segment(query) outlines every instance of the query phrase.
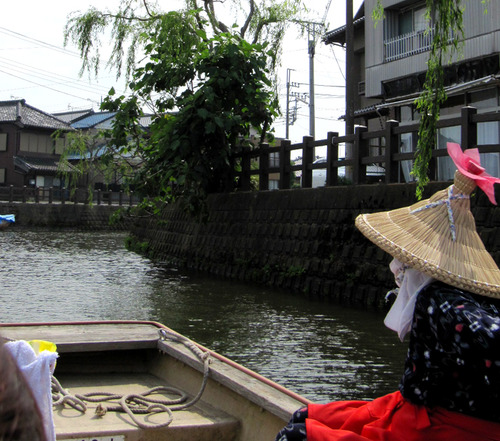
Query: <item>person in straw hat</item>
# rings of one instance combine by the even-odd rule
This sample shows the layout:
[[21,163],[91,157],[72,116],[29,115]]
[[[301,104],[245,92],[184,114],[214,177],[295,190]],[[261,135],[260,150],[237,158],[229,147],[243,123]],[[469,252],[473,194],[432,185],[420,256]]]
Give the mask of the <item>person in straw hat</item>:
[[371,401],[343,401],[324,404],[312,404],[295,412],[288,426],[280,431],[276,439],[280,441],[354,441],[377,440],[383,441],[458,440],[463,441],[500,440],[500,270],[484,246],[476,230],[474,218],[470,210],[470,195],[478,185],[495,205],[494,184],[500,181],[487,174],[481,166],[477,148],[463,151],[459,145],[451,143],[446,147],[457,168],[453,185],[411,206],[384,212],[359,215],[354,222],[362,234],[393,257],[390,267],[398,287],[398,294],[384,321],[389,328],[397,332],[401,340],[409,333],[409,348],[399,390]]

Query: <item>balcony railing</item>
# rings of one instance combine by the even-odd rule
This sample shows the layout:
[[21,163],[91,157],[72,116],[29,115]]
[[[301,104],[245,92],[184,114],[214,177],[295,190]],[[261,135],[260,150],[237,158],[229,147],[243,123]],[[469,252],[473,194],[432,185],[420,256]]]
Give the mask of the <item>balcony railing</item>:
[[434,36],[434,29],[432,28],[425,31],[418,31],[397,36],[384,41],[384,54],[386,62],[392,61],[414,55],[429,50]]

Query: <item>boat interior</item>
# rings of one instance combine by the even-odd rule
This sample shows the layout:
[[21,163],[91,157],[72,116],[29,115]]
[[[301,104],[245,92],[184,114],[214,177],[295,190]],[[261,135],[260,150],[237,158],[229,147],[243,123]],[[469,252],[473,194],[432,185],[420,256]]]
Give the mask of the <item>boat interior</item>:
[[[162,326],[152,322],[106,323],[87,324],[7,325],[0,327],[0,335],[11,340],[46,340],[55,343],[59,354],[54,375],[68,400],[65,404],[54,405],[53,411],[57,440],[102,441],[155,441],[159,440],[180,441],[194,440],[221,441],[229,440],[244,441],[272,439],[286,422],[293,411],[305,403],[301,398],[218,355],[199,346],[193,347],[190,341],[170,330],[159,332]],[[168,411],[144,410],[150,403],[137,406],[133,400],[129,407],[134,409],[133,415],[122,410],[120,401],[138,395],[142,397],[152,389],[162,387],[147,397],[167,402]],[[72,398],[86,396],[84,412],[80,407],[68,404]],[[103,399],[103,393],[107,401],[92,402]],[[109,400],[107,395],[117,395]]]

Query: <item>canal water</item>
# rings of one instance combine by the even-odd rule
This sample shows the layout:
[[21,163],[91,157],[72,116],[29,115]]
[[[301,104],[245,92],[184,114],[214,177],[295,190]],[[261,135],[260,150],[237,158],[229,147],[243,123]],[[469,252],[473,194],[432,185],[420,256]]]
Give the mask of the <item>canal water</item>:
[[112,232],[82,232],[74,231],[20,230],[15,228],[0,233],[0,322],[18,322],[90,320],[151,320],[160,322],[206,346],[316,402],[325,402],[344,399],[371,399],[397,389],[407,345],[400,342],[395,334],[384,327],[382,313],[344,307],[262,287],[249,286],[198,274],[186,273],[158,264],[125,249],[124,234]]

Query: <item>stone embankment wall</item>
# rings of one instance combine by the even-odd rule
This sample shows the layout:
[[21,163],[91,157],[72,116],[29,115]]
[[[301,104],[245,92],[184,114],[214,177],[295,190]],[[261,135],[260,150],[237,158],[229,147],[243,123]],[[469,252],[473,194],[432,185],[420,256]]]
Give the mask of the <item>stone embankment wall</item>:
[[127,220],[110,225],[110,217],[119,207],[115,205],[91,205],[78,204],[18,203],[0,203],[0,214],[14,214],[16,217],[15,228],[22,227],[74,228],[76,229],[97,230],[109,229],[112,230],[128,230],[131,226],[131,222]]
[[[153,220],[134,226],[132,237],[138,247],[154,258],[168,263],[230,279],[260,284],[329,299],[343,303],[382,307],[385,293],[394,287],[393,277],[388,268],[389,256],[373,245],[358,232],[354,225],[354,219],[360,213],[393,209],[415,202],[415,186],[410,184],[393,184],[285,190],[270,192],[255,192],[213,195],[209,200],[210,220],[205,224],[200,224],[173,206],[166,208],[160,221]],[[500,225],[500,208],[493,207],[480,190],[471,200],[479,231],[486,246],[498,263],[500,260],[500,234],[496,233]],[[435,182],[427,187],[425,198],[449,184]]]

